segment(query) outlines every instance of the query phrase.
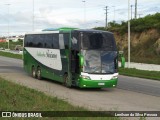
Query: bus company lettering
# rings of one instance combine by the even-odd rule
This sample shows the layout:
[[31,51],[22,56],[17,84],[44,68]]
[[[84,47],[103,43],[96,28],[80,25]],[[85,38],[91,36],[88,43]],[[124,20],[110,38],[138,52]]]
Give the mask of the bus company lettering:
[[48,52],[46,52],[47,57],[52,58],[57,58],[57,54],[53,54]]
[[41,57],[45,57],[45,56],[44,52],[37,52],[37,56]]
[[50,53],[48,50],[45,54],[45,52],[37,52],[37,56],[42,57],[55,58],[57,58],[57,54]]

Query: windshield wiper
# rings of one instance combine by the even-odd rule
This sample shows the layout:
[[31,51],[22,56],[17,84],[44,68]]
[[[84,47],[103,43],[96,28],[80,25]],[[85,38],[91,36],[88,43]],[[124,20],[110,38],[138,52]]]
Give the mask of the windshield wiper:
[[114,74],[114,72],[107,71],[106,74]]

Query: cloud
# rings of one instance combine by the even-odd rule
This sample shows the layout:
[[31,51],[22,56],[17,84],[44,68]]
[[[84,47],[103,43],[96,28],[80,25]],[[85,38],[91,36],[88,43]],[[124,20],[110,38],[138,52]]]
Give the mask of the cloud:
[[[128,19],[128,0],[119,0],[121,1],[114,0],[110,1],[102,0],[99,1],[95,0],[86,0],[86,22],[84,19],[84,3],[80,0],[57,0],[59,1],[51,0],[34,0],[35,4],[34,9],[34,22],[35,30],[39,30],[52,27],[54,28],[67,26],[71,27],[84,28],[90,28],[98,26],[104,26],[105,24],[105,9],[104,11],[105,6],[108,6],[108,22],[113,21],[114,17],[114,11],[113,6],[115,6],[115,20],[118,21],[124,21]],[[1,25],[0,33],[2,34],[7,32],[8,30],[8,17],[9,19],[10,33],[16,33],[16,30],[18,34],[21,31],[32,31],[33,9],[33,0],[1,0],[0,3],[1,4],[0,15],[1,19],[0,20],[0,27]],[[149,14],[153,14],[160,11],[160,6],[159,8],[160,1],[158,0],[138,0],[138,13],[140,13],[144,16]],[[12,5],[9,6],[10,11],[10,15],[8,15],[8,8],[5,4],[9,3],[8,2]],[[134,0],[130,3],[134,5]],[[133,14],[134,12],[134,7],[133,9]]]

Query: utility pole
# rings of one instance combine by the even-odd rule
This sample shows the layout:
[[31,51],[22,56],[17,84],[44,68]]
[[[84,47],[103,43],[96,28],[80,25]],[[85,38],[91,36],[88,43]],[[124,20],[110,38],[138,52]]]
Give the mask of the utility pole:
[[114,8],[114,15],[113,22],[115,22],[115,6],[111,6]]
[[131,5],[131,21],[132,19],[132,9],[133,5]]
[[137,19],[137,0],[135,0],[135,19]]
[[108,8],[107,10],[108,6],[107,5],[105,11],[106,9],[106,14],[105,12],[106,16],[106,22],[105,26],[107,29],[108,25],[108,20],[107,22],[108,14]]
[[128,68],[130,68],[130,0],[128,0]]

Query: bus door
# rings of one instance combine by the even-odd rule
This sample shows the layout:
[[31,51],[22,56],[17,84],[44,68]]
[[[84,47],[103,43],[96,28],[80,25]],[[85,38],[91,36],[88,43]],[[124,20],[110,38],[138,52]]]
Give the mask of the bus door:
[[79,33],[78,32],[74,32],[73,34],[72,32],[71,43],[72,41],[71,46],[71,70],[72,74],[79,74],[79,55],[78,57],[79,49]]

